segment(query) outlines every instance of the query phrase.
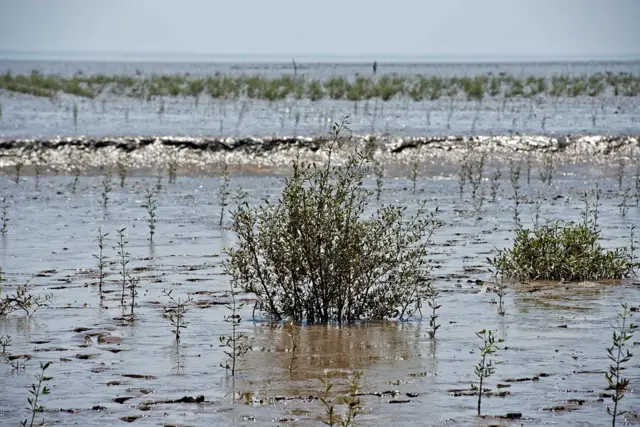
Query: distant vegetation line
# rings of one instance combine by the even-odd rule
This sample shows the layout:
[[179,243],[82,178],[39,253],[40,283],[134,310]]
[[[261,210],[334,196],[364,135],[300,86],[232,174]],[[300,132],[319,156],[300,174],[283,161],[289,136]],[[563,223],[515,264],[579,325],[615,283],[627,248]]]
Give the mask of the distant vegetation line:
[[616,73],[609,72],[586,75],[561,75],[549,77],[524,76],[516,77],[506,73],[480,75],[473,77],[443,77],[431,75],[395,75],[336,77],[322,79],[291,75],[272,77],[245,75],[231,75],[216,73],[206,77],[197,77],[186,74],[135,76],[109,75],[86,75],[79,72],[71,78],[58,75],[45,75],[35,70],[29,75],[14,75],[10,71],[0,76],[0,89],[42,97],[52,98],[61,93],[92,99],[102,94],[110,94],[148,100],[158,97],[194,97],[196,102],[204,94],[216,99],[256,99],[274,101],[290,98],[315,100],[328,99],[357,101],[371,99],[389,100],[404,97],[414,101],[435,100],[444,97],[464,96],[470,99],[481,100],[486,97],[533,97],[539,95],[555,97],[570,97],[607,95],[633,97],[640,93],[640,76],[624,72]]

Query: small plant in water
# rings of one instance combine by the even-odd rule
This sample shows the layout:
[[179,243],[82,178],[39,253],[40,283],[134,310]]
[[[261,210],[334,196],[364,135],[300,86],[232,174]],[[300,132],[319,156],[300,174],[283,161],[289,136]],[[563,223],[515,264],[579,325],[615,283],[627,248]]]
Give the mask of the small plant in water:
[[131,296],[130,308],[131,310],[129,314],[134,315],[135,300],[138,294],[137,290],[139,286],[140,280],[138,277],[135,277],[131,275],[129,275],[128,280],[129,284],[130,298]]
[[228,204],[227,202],[230,195],[229,186],[230,181],[230,177],[228,171],[228,167],[226,163],[223,168],[222,180],[218,191],[218,195],[220,203],[220,216],[219,225],[221,228],[223,223],[224,219],[225,208]]
[[15,177],[14,179],[16,184],[19,184],[21,175],[22,167],[23,169],[24,164],[20,160],[15,163]]
[[109,193],[111,192],[112,188],[112,169],[109,167],[107,172],[103,178],[102,181],[103,192],[101,193],[103,206],[106,208],[108,203],[109,197]]
[[496,170],[492,176],[491,177],[491,183],[490,190],[491,200],[494,204],[496,202],[497,196],[499,189],[501,175],[501,171],[499,165]]
[[417,179],[419,170],[420,148],[418,148],[414,157],[414,159],[411,174],[412,186],[414,195],[416,192]]
[[621,192],[622,200],[620,206],[621,217],[626,217],[629,205],[629,199],[631,195],[631,190],[630,188],[626,188]]
[[376,201],[379,202],[381,197],[383,182],[384,172],[384,168],[382,164],[378,161],[374,161],[374,172],[376,179]]
[[130,253],[126,251],[126,244],[129,243],[125,238],[125,233],[126,227],[121,229],[117,230],[117,244],[118,246],[117,251],[119,259],[121,270],[120,272],[121,274],[122,291],[121,296],[121,305],[124,306],[124,301],[128,277],[127,266],[130,261]]
[[514,222],[517,229],[521,229],[520,214],[519,216],[520,196],[520,186],[519,182],[520,174],[520,165],[515,165],[511,164],[510,169],[511,182],[514,193]]
[[9,217],[8,212],[8,206],[7,202],[6,197],[2,197],[2,207],[1,205],[2,212],[2,216],[1,218],[2,222],[0,230],[0,234],[4,235],[7,234],[8,230]]
[[153,191],[147,188],[146,191],[146,203],[141,206],[147,209],[148,216],[149,236],[149,240],[153,243],[153,237],[155,233],[156,213],[157,205],[157,200],[154,198],[155,194]]
[[[323,425],[332,426],[350,427],[354,426],[355,419],[361,411],[360,399],[357,397],[360,390],[360,383],[362,376],[362,372],[354,372],[350,375],[347,393],[346,396],[330,398],[330,393],[334,385],[330,378],[329,371],[325,371],[325,377],[320,379],[324,387],[323,395],[319,398],[325,409],[325,414],[322,418]],[[333,402],[341,400],[346,409],[345,414],[339,414]]]
[[498,344],[504,340],[496,340],[495,336],[492,331],[484,329],[481,331],[476,333],[476,336],[483,341],[483,345],[477,347],[479,350],[481,355],[481,359],[475,367],[473,372],[478,380],[478,385],[473,384],[472,389],[478,391],[477,415],[481,417],[481,404],[483,392],[484,379],[490,377],[495,371],[495,365],[501,362],[494,362],[491,358],[499,349]]
[[298,346],[296,336],[297,326],[292,323],[294,322],[288,322],[284,327],[290,329],[290,332],[287,332],[287,334],[291,340],[291,357],[288,369],[291,377],[297,369],[296,363],[297,359],[297,354]]
[[613,408],[607,407],[607,412],[612,418],[612,426],[616,426],[616,418],[626,413],[618,409],[620,400],[622,400],[629,385],[629,380],[622,376],[623,365],[631,360],[632,354],[628,349],[628,342],[632,337],[638,326],[628,321],[632,313],[626,304],[622,304],[622,313],[618,314],[614,328],[611,347],[607,349],[608,354],[608,358],[611,362],[609,369],[605,376],[610,390],[614,391],[612,396]]
[[120,180],[120,186],[122,189],[125,185],[125,183],[127,176],[128,169],[127,162],[125,155],[120,155],[118,158],[117,162],[118,172]]
[[[20,423],[21,427],[33,427],[37,414],[44,411],[45,409],[43,405],[38,404],[38,401],[41,396],[50,394],[50,390],[45,383],[47,383],[54,378],[46,375],[46,370],[50,367],[52,362],[42,363],[41,361],[40,366],[40,371],[36,376],[37,383],[32,384],[29,393],[28,401],[29,405],[27,408],[31,415],[31,421],[27,418]],[[44,418],[43,421],[37,425],[45,425]]]
[[30,280],[24,284],[17,286],[15,294],[2,294],[2,289],[0,285],[0,317],[3,317],[15,312],[23,311],[27,317],[31,316],[33,314],[41,307],[45,307],[53,296],[49,294],[42,296],[35,296],[30,293]]
[[241,316],[237,313],[246,303],[238,304],[236,298],[239,293],[235,288],[233,281],[230,281],[230,302],[226,307],[231,313],[225,316],[225,321],[231,325],[231,331],[229,336],[221,336],[219,340],[223,347],[228,348],[223,352],[228,358],[226,362],[220,363],[222,367],[234,377],[237,369],[238,359],[246,354],[252,349],[248,342],[248,338],[246,334],[238,332],[238,327],[241,321]]
[[431,339],[435,339],[437,330],[439,329],[441,325],[437,323],[439,316],[436,311],[442,307],[438,304],[437,299],[439,295],[439,292],[432,283],[430,283],[424,296],[427,300],[427,303],[432,312],[429,315],[429,329],[428,334]]
[[625,167],[626,165],[625,158],[621,156],[618,159],[618,166],[616,174],[618,185],[619,190],[621,190],[624,179]]
[[74,127],[77,131],[78,119],[78,107],[76,103],[74,103],[73,106],[73,113],[72,111],[73,117]]
[[170,299],[171,305],[165,311],[164,317],[168,318],[173,328],[172,332],[175,336],[176,344],[179,344],[181,336],[181,330],[186,328],[187,323],[183,320],[188,306],[192,301],[191,295],[182,301],[179,297],[177,299],[172,296],[172,291],[166,291],[165,289],[164,294]]
[[99,296],[101,305],[104,298],[103,293],[103,285],[105,273],[106,262],[107,256],[104,255],[105,240],[109,233],[103,234],[101,226],[98,229],[98,236],[95,242],[98,242],[99,253],[92,256],[97,259],[99,272]]

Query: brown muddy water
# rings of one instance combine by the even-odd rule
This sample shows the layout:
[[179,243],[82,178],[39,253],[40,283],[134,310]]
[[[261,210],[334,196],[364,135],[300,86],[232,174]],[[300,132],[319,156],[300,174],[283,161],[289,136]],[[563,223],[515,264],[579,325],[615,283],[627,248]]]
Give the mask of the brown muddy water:
[[[362,370],[362,411],[355,425],[531,425],[600,426],[608,424],[605,372],[608,366],[606,348],[611,345],[611,325],[623,302],[640,307],[640,281],[635,279],[612,283],[513,283],[505,296],[506,316],[499,316],[486,257],[511,244],[514,233],[512,190],[507,165],[503,164],[497,201],[489,201],[489,179],[496,165],[486,168],[483,186],[486,199],[479,211],[474,208],[468,186],[460,199],[455,167],[421,168],[415,195],[410,181],[396,173],[385,179],[381,203],[400,203],[412,211],[423,198],[439,208],[444,227],[436,232],[431,250],[434,283],[441,292],[440,327],[436,340],[429,339],[427,321],[357,325],[350,327],[293,327],[268,324],[259,314],[253,321],[251,295],[242,296],[250,303],[241,310],[240,330],[248,335],[253,350],[241,359],[235,380],[219,365],[226,360],[218,338],[230,332],[226,322],[229,281],[222,273],[223,248],[235,244],[228,217],[219,227],[218,176],[179,174],[175,184],[163,178],[158,200],[156,236],[149,242],[143,190],[156,185],[157,170],[136,169],[121,189],[114,169],[114,187],[106,210],[101,206],[101,176],[81,175],[75,193],[70,192],[73,178],[44,169],[38,181],[29,169],[16,185],[12,168],[6,167],[0,177],[0,194],[8,199],[9,231],[0,238],[0,264],[5,272],[4,293],[31,278],[36,294],[52,293],[51,304],[27,318],[17,313],[0,320],[0,334],[13,337],[8,353],[30,355],[25,372],[16,372],[7,364],[0,364],[0,425],[15,425],[26,417],[27,391],[40,362],[51,361],[51,394],[43,397],[44,417],[49,424],[93,426],[132,422],[136,425],[261,425],[320,425],[324,409],[318,400],[324,389],[319,379],[329,369],[336,393],[344,390],[347,373]],[[632,188],[625,217],[621,212],[621,197],[614,166],[556,166],[551,185],[541,183],[535,162],[528,182],[524,165],[521,181],[525,202],[520,213],[525,226],[532,225],[538,200],[540,219],[581,220],[580,193],[598,183],[604,192],[600,212],[604,246],[612,248],[628,245],[630,225],[640,224],[640,210],[633,195],[635,163],[627,163],[622,188]],[[474,379],[473,370],[479,358],[475,333],[487,327],[506,341],[495,359],[502,362],[485,384],[497,395],[483,398],[483,418],[475,417],[476,396],[464,396]],[[142,280],[133,322],[122,316],[115,231],[125,227],[132,260],[128,267]],[[246,171],[232,173],[231,188],[244,187],[252,204],[278,196],[283,184],[277,173],[252,174]],[[181,297],[192,296],[195,302],[186,313],[187,327],[178,346],[163,315],[168,302],[163,289]],[[628,424],[640,425],[640,359],[635,355],[624,372],[632,385],[620,405],[630,413],[623,418]],[[109,234],[105,252],[109,260],[104,307],[100,307],[97,287],[96,230],[100,225]],[[292,334],[298,343],[294,373],[290,373]],[[518,412],[523,416],[515,421],[497,417]],[[629,342],[637,354],[640,335]],[[201,396],[197,403],[182,398]]]

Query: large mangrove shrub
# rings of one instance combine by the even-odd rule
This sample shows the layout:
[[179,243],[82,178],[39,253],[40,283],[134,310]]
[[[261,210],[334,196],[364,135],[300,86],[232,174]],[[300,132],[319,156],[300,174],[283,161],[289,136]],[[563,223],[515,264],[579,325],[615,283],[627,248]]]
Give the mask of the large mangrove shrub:
[[388,318],[404,319],[419,314],[424,295],[430,288],[428,263],[425,257],[430,235],[440,224],[436,217],[437,209],[428,214],[423,203],[414,214],[406,215],[406,208],[397,206],[381,206],[372,214],[366,212],[374,192],[363,185],[372,157],[371,149],[357,150],[340,166],[333,159],[336,147],[346,142],[339,134],[347,129],[345,119],[333,126],[332,138],[328,145],[329,160],[323,165],[303,162],[298,158],[293,163],[293,174],[284,180],[282,196],[275,202],[266,201],[256,208],[243,203],[232,215],[234,229],[238,239],[237,246],[227,250],[226,272],[232,277],[232,283],[246,292],[254,292],[264,312],[275,320],[289,319],[299,324],[350,323],[361,319],[376,320]]
[[600,232],[594,230],[586,224],[567,223],[558,220],[534,227],[533,230],[525,229],[517,229],[513,248],[500,250],[496,258],[488,259],[490,264],[507,277],[523,280],[559,280],[570,281],[616,279],[627,277],[632,274],[635,264],[627,249],[606,250],[599,245]]

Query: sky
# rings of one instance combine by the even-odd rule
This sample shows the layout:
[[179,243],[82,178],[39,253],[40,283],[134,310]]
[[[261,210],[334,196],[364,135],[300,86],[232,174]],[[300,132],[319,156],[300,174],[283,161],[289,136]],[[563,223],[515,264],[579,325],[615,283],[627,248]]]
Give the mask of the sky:
[[289,0],[4,0],[0,0],[0,58],[20,54],[53,57],[72,55],[94,60],[126,54],[130,58],[184,56],[216,57],[221,56],[261,56],[310,58],[333,57],[359,58],[400,57],[420,59],[455,58],[489,59],[502,58],[591,58],[640,57],[640,0]]

